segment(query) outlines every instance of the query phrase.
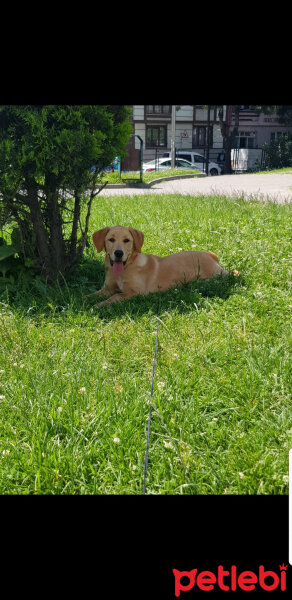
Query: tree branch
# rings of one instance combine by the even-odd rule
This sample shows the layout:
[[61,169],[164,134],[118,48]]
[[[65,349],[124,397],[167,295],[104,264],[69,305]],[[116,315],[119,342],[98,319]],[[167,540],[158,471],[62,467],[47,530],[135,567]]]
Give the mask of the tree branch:
[[94,192],[94,188],[95,186],[93,181],[92,191],[91,189],[91,191],[89,200],[87,204],[87,213],[85,221],[85,229],[83,233],[82,234],[82,238],[81,243],[78,250],[78,260],[80,261],[84,251],[86,245],[89,223],[90,216],[91,212],[91,208],[93,200],[105,187],[108,183],[108,181],[101,186],[97,192]]

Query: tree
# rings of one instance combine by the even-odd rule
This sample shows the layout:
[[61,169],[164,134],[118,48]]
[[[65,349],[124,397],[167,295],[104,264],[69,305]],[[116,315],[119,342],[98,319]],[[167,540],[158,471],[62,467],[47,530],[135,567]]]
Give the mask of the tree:
[[265,161],[266,169],[270,170],[273,169],[279,169],[287,167],[292,167],[292,134],[284,133],[277,139],[272,141],[264,146],[265,150]]
[[[223,106],[217,106],[220,126],[223,142],[223,146],[225,154],[225,165],[224,169],[226,174],[232,173],[231,162],[231,151],[235,146],[235,140],[238,135],[239,121],[239,114],[241,105],[226,105],[226,114],[224,114]],[[274,114],[280,107],[273,105],[253,105],[252,107],[258,115],[262,112],[265,114]],[[232,116],[234,116],[234,124],[232,127]]]
[[[110,164],[116,155],[124,156],[127,143],[132,129],[130,122],[130,108],[125,106],[99,105],[1,105],[0,110],[0,218],[13,219],[17,224],[23,257],[30,256],[34,261],[35,267],[51,281],[55,281],[60,273],[65,274],[71,272],[80,262],[86,244],[92,203],[97,194],[97,184],[105,167]],[[80,223],[84,207],[85,216],[83,227]]]
[[[225,157],[224,168],[224,172],[228,174],[232,173],[231,162],[231,150],[234,146],[235,140],[238,134],[239,120],[239,105],[235,106],[227,105],[226,108],[226,116],[224,113],[223,106],[219,106],[218,114],[222,138],[223,140],[223,146]],[[231,127],[232,113],[234,111],[234,118],[235,122],[233,128]]]
[[292,106],[284,105],[277,107],[277,114],[279,118],[279,123],[287,125],[292,125]]

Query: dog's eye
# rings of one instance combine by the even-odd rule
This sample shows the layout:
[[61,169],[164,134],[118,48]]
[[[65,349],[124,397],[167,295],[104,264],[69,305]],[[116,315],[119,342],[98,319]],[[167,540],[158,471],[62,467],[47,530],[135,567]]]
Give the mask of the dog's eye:
[[109,240],[110,242],[114,242],[116,240],[114,238],[110,238]]
[[124,239],[124,243],[127,243],[131,240],[128,239]]

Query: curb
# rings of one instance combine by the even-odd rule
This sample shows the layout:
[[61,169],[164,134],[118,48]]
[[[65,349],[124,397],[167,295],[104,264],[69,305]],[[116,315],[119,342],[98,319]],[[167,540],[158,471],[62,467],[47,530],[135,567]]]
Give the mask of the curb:
[[193,174],[179,175],[166,177],[160,178],[154,180],[144,185],[147,185],[147,187],[150,187],[158,183],[165,181],[177,180],[182,179],[195,178],[206,177],[206,174],[204,173],[198,173],[200,174],[192,175]]
[[[118,189],[135,188],[133,187],[142,188],[149,188],[156,184],[164,181],[168,181],[181,179],[196,178],[206,177],[205,173],[194,174],[178,175],[160,178],[151,181],[147,183],[142,183],[130,184],[132,183],[124,184],[107,184],[105,189]],[[97,186],[97,189],[99,189],[103,186]]]

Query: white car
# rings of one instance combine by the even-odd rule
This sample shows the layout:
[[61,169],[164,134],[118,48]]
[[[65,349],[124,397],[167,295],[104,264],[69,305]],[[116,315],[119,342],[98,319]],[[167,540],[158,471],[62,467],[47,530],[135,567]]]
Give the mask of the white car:
[[[171,169],[171,158],[163,157],[156,160],[148,161],[150,162],[143,163],[143,172],[152,172],[156,170],[160,171],[168,169]],[[179,157],[176,161],[175,167],[179,169],[197,169],[196,165],[193,164],[187,160],[183,159]]]
[[[190,151],[184,150],[177,150],[176,154],[179,158],[187,160],[191,162],[194,166],[196,168],[201,171],[205,172],[205,168],[206,158],[202,155],[198,153],[191,150]],[[221,167],[216,162],[209,161],[208,170],[209,175],[215,176],[221,174]],[[171,153],[172,152],[168,151],[163,154],[164,157],[171,157]]]

